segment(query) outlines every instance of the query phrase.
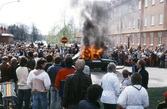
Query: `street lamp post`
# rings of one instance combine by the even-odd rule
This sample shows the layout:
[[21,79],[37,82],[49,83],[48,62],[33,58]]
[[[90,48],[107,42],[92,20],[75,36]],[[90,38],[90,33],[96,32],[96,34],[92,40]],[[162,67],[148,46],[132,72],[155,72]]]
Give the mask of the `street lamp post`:
[[4,5],[9,4],[15,2],[20,2],[20,0],[16,0],[18,1],[13,1],[4,3],[0,8],[0,11]]
[[7,2],[2,5],[1,5],[0,10],[1,12],[2,7],[6,5],[7,4],[8,4],[16,2],[20,2],[20,0],[16,0],[18,1],[13,1]]

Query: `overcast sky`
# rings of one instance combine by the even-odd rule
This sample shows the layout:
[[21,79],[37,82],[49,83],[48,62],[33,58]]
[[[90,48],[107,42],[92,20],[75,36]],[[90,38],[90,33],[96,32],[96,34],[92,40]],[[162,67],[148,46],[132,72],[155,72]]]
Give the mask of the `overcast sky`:
[[[25,24],[30,26],[33,22],[35,24],[37,28],[41,31],[42,34],[48,34],[48,32],[54,25],[56,23],[60,22],[62,18],[62,14],[66,9],[66,18],[71,18],[69,17],[76,15],[74,14],[79,14],[77,10],[75,12],[74,8],[72,11],[69,5],[70,0],[20,0],[20,2],[14,2],[12,1],[18,1],[16,0],[0,0],[0,24],[3,24],[3,26],[7,26],[12,24],[21,23]],[[8,2],[12,2],[14,3],[8,3]],[[77,17],[73,17],[76,19],[77,19]],[[90,0],[93,1],[95,0]],[[79,0],[81,1],[83,0]],[[103,1],[105,0],[101,0]],[[108,1],[110,0],[106,0]],[[5,4],[6,3],[8,4]]]

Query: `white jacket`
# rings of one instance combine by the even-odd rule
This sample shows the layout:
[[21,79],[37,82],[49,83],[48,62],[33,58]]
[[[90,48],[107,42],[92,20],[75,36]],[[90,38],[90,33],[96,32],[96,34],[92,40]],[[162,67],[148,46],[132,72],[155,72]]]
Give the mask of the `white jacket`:
[[118,78],[116,74],[112,72],[111,73],[109,72],[103,76],[102,79],[102,86],[103,90],[101,98],[101,102],[104,103],[111,104],[115,104],[117,103],[117,99],[120,93],[120,84]]
[[47,73],[43,70],[37,70],[35,69],[31,71],[28,77],[27,82],[27,84],[30,88],[31,86],[32,92],[33,93],[43,92],[47,92],[47,90],[49,90],[51,83],[50,79]]
[[118,105],[122,106],[122,108],[129,109],[143,109],[148,107],[149,105],[149,99],[148,94],[145,88],[140,85],[132,85],[134,86],[129,86],[124,89],[120,95],[117,102]]

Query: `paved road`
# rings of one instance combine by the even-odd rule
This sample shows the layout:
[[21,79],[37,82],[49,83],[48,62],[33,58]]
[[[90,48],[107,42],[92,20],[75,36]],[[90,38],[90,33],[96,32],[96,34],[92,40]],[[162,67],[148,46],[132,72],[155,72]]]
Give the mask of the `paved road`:
[[[146,68],[147,72],[148,70],[149,76],[149,82],[148,87],[167,87],[167,69],[163,68],[147,67]],[[101,84],[101,80],[102,76],[107,72],[103,72],[99,69],[93,69],[95,70],[91,70],[92,75],[92,79],[93,83],[100,84]],[[116,70],[118,71],[117,74],[118,77],[121,83],[122,79],[123,80],[122,74],[121,73],[123,69],[126,69],[130,71],[131,73],[131,67],[129,67],[125,66],[124,68]]]

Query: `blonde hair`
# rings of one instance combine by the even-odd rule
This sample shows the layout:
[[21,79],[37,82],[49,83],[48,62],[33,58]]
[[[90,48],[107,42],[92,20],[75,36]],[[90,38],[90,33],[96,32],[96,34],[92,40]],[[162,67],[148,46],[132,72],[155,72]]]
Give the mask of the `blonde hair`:
[[83,71],[85,64],[85,60],[83,59],[77,59],[76,63],[75,61],[75,66],[76,70],[81,71]]

